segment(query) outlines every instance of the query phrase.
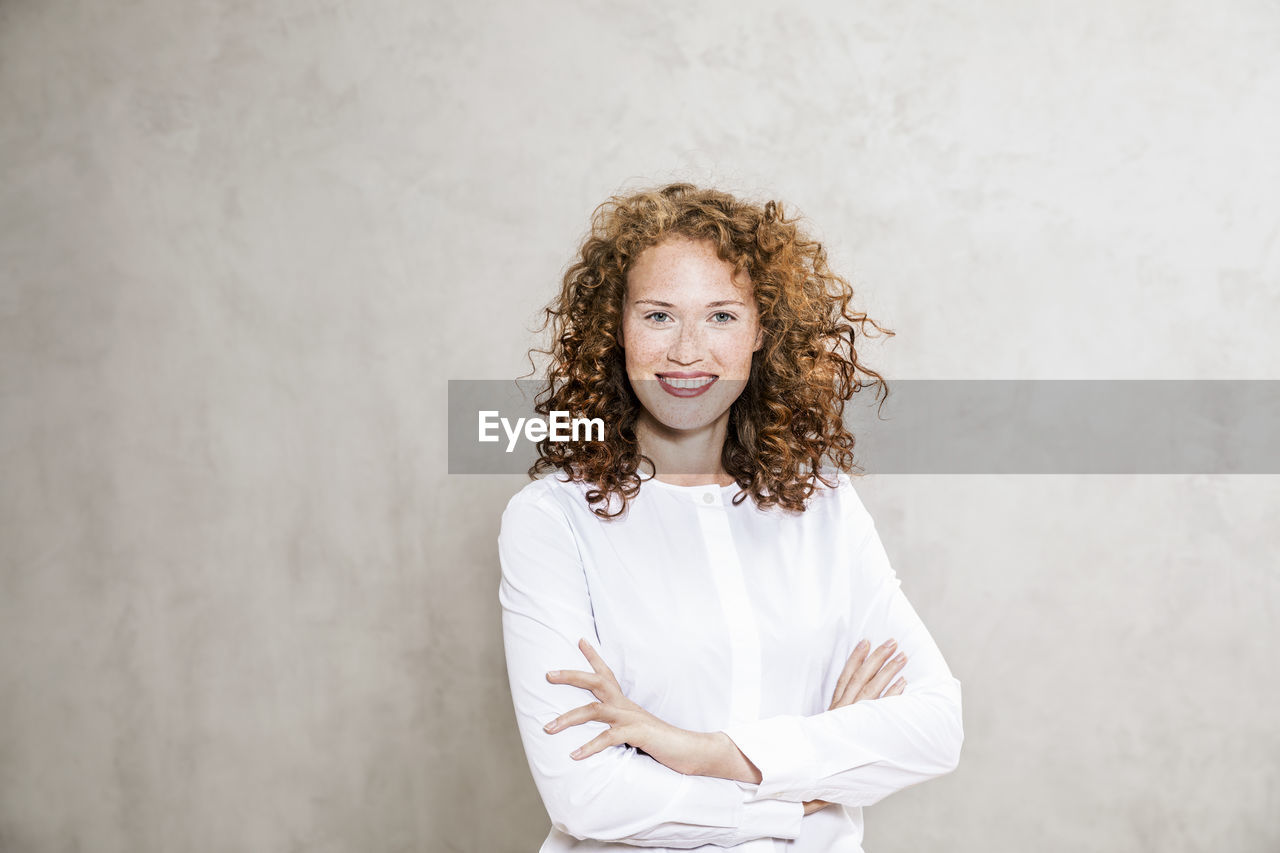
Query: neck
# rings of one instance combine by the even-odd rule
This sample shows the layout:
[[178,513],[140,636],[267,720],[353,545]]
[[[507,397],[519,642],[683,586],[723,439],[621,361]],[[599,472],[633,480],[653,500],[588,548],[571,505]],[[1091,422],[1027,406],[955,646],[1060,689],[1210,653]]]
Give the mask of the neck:
[[654,467],[653,476],[663,482],[682,486],[713,485],[731,485],[734,481],[723,468],[722,455],[727,433],[728,411],[712,423],[694,430],[674,430],[653,419],[647,411],[642,411],[636,425],[636,433],[641,452],[652,460]]

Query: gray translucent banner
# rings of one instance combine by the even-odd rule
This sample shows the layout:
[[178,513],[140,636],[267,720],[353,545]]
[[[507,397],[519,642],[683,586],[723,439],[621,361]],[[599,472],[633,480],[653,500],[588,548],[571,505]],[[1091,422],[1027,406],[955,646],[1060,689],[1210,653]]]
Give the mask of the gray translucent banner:
[[[856,439],[855,459],[866,474],[1280,474],[1280,380],[896,380],[878,415],[871,391],[857,394],[846,406],[845,423]],[[577,413],[565,413],[550,424],[532,410],[541,382],[530,380],[449,380],[449,474],[524,474],[536,458],[534,438],[553,430],[556,437],[571,437]],[[578,422],[579,438],[586,438],[588,430],[612,426]]]

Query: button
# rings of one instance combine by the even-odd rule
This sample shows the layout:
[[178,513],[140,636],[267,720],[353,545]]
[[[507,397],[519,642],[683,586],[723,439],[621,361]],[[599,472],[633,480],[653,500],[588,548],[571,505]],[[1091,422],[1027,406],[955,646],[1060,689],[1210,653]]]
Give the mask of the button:
[[713,503],[715,499],[713,495],[709,492],[703,494],[703,501],[708,504]]

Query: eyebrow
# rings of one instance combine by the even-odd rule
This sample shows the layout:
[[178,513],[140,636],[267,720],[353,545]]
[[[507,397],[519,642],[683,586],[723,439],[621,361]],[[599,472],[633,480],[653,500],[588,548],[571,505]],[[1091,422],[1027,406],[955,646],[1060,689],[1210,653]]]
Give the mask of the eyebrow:
[[[717,307],[734,305],[742,307],[745,307],[745,303],[735,300],[722,300],[709,303],[704,307]],[[648,304],[668,308],[676,308],[673,304],[661,301],[645,299],[646,300],[636,300],[633,304],[639,305],[642,304]]]

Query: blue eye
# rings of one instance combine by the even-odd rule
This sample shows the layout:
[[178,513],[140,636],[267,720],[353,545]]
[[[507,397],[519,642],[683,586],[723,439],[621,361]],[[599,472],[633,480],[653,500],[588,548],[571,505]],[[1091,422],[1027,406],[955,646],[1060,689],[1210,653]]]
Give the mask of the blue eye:
[[656,311],[649,314],[645,315],[645,319],[652,319],[656,316],[660,315],[662,316],[666,316],[666,312]]
[[728,312],[720,311],[713,315],[713,316],[717,317],[722,316],[729,318],[728,319],[719,324],[725,324],[731,321],[736,318]]

